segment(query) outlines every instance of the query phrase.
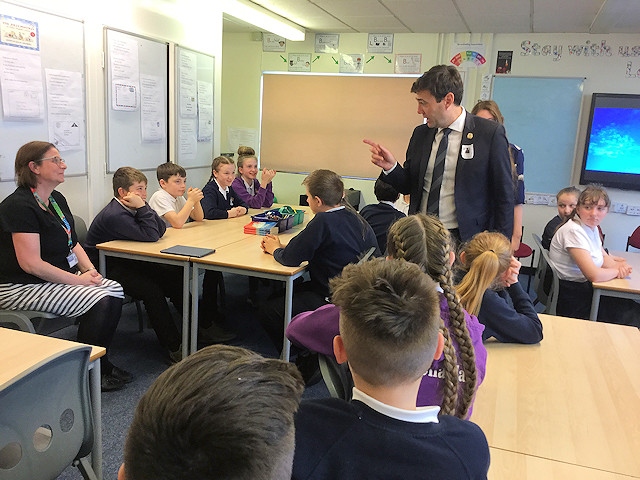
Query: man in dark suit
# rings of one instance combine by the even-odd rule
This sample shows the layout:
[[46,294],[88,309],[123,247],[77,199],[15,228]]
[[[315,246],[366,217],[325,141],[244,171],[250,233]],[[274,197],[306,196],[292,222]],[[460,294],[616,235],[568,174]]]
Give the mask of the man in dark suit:
[[454,236],[463,241],[469,240],[473,235],[484,230],[496,230],[510,238],[513,230],[514,184],[505,131],[502,125],[470,114],[460,105],[463,93],[463,82],[456,68],[452,66],[440,65],[433,67],[414,82],[411,89],[418,103],[418,112],[427,122],[415,128],[408,147],[404,166],[400,166],[391,152],[381,145],[371,140],[363,140],[371,146],[372,162],[384,170],[379,178],[391,184],[401,193],[410,195],[409,214],[419,212],[436,214]]

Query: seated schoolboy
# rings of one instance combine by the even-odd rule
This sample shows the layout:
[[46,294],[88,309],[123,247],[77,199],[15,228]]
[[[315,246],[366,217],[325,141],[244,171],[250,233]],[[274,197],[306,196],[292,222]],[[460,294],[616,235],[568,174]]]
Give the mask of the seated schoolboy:
[[[315,215],[302,231],[290,240],[286,248],[275,235],[267,235],[262,239],[261,248],[266,253],[272,254],[279,263],[288,266],[297,266],[307,260],[310,280],[297,285],[294,291],[292,316],[304,311],[314,310],[328,302],[329,290],[329,279],[339,274],[345,265],[358,261],[359,257],[373,247],[375,256],[379,255],[375,234],[367,222],[354,210],[343,202],[344,192],[344,185],[339,175],[332,171],[320,169],[309,174],[302,183],[306,187],[308,204]],[[281,347],[284,334],[284,302],[282,298],[276,298],[263,305],[262,324],[277,348]]]
[[266,358],[243,348],[217,345],[204,348],[163,372],[142,397],[137,407],[124,447],[124,462],[118,473],[118,480],[141,480],[246,479],[279,480],[290,478],[294,448],[294,415],[299,406],[303,385],[299,374],[293,365],[279,360]]
[[[155,192],[149,201],[149,205],[163,218],[167,226],[181,229],[188,220],[201,221],[205,218],[201,202],[205,196],[199,188],[186,187],[186,171],[182,166],[169,162],[157,166],[157,176],[161,189]],[[199,338],[202,342],[209,343],[223,342],[235,338],[235,334],[227,331],[221,326],[214,312],[210,315],[205,311],[200,315],[199,328]],[[217,284],[205,284],[203,288],[202,299],[217,298]],[[183,198],[186,191],[187,199]]]
[[[121,167],[113,175],[113,182],[114,199],[96,215],[88,230],[85,249],[95,265],[98,261],[97,244],[113,240],[130,240],[146,242],[154,242],[163,236],[167,228],[162,218],[145,202],[147,195],[147,177],[140,171],[131,167]],[[169,297],[178,310],[182,311],[182,269],[178,267],[149,262],[118,258],[107,257],[107,269],[110,278],[116,279],[123,286],[125,293],[143,302],[151,323],[162,346],[168,351],[171,361],[176,362],[182,358],[181,337],[165,297]]]
[[377,238],[379,248],[382,253],[386,252],[387,244],[387,234],[390,226],[397,220],[406,216],[404,213],[395,208],[394,203],[401,195],[391,185],[377,178],[374,187],[374,193],[379,203],[365,206],[360,212],[361,216],[370,224]]
[[580,194],[580,190],[577,188],[572,186],[561,189],[556,195],[558,216],[557,215],[548,222],[543,232],[541,242],[544,249],[549,250],[550,245],[554,234],[560,225],[569,219],[575,210]]
[[[203,194],[200,189],[186,186],[186,172],[183,167],[171,162],[167,162],[157,166],[157,176],[161,189],[155,192],[149,200],[149,204],[164,220],[167,226],[181,229],[188,220],[201,221],[205,218],[201,204]],[[188,196],[184,198],[185,191]]]
[[375,260],[345,267],[341,276],[331,280],[334,303],[340,307],[340,334],[334,338],[334,351],[339,362],[348,362],[354,381],[353,396],[350,402],[335,398],[303,401],[296,417],[296,446],[292,479],[402,478],[406,480],[417,479],[486,479],[489,463],[489,451],[487,441],[481,429],[471,422],[447,415],[440,415],[438,406],[416,407],[416,400],[422,376],[434,359],[440,357],[444,341],[440,331],[439,302],[435,284],[417,265],[401,260]]

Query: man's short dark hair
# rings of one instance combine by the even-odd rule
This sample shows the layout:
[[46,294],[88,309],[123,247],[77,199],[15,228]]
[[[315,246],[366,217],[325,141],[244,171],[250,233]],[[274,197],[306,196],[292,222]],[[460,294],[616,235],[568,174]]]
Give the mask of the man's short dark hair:
[[167,162],[160,164],[157,168],[157,177],[158,181],[163,180],[166,182],[174,175],[178,175],[183,178],[186,178],[187,174],[185,169],[181,166],[172,162]]
[[411,90],[412,93],[417,93],[423,91],[428,91],[439,103],[450,91],[454,96],[454,105],[461,105],[463,94],[463,81],[456,67],[449,65],[436,65],[426,72],[413,83]]
[[126,480],[189,480],[193,479],[276,480],[290,477],[294,446],[294,415],[298,408],[304,385],[298,369],[291,363],[263,357],[256,353],[239,347],[216,345],[207,347],[184,359],[161,374],[141,399],[138,405],[125,443],[124,462]]
[[374,185],[374,193],[378,201],[386,201],[395,202],[398,198],[400,194],[393,186],[386,182],[380,179],[377,179]]
[[440,322],[439,300],[435,283],[418,265],[402,260],[375,259],[358,265],[347,265],[340,276],[330,280],[333,303],[340,307],[340,331],[350,368],[369,384],[395,386],[420,379],[431,364],[437,347]]

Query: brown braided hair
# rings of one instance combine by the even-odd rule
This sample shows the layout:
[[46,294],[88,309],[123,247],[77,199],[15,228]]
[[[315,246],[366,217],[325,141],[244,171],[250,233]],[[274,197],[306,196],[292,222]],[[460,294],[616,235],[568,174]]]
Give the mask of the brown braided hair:
[[[452,249],[450,233],[436,217],[430,215],[416,214],[398,220],[390,227],[388,235],[388,254],[393,258],[403,259],[419,265],[435,281],[440,285],[447,301],[450,317],[449,328],[445,329],[444,322],[441,327],[445,340],[445,385],[443,397],[442,413],[465,418],[474,396],[477,382],[474,348],[466,324],[464,311],[453,284],[453,275],[449,260]],[[462,386],[460,399],[458,393],[458,358],[459,356],[465,380]],[[455,340],[458,346],[457,353],[450,338]]]

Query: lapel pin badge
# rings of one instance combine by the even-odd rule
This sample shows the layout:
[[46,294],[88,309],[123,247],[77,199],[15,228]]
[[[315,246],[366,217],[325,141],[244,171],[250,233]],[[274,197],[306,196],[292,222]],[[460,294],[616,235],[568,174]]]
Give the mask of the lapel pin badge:
[[473,133],[469,132],[467,135],[467,137],[470,141],[473,137]]

